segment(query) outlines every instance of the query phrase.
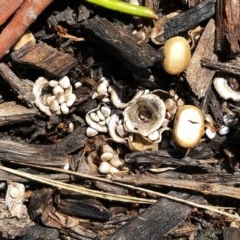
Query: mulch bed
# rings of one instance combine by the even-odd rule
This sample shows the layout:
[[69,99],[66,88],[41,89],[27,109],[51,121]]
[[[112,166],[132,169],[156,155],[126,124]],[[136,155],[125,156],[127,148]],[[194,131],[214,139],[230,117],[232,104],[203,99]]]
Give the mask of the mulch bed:
[[[240,239],[239,221],[240,185],[239,176],[240,100],[239,84],[240,68],[238,59],[240,35],[239,20],[240,0],[141,1],[139,3],[154,10],[159,19],[145,18],[110,10],[84,1],[22,0],[1,0],[0,7],[0,171],[0,239],[117,239],[178,239],[201,240],[212,239],[235,240]],[[202,116],[202,129],[195,145],[182,144],[176,134],[180,109],[184,104],[194,109]],[[167,53],[165,42],[177,36],[185,37],[191,49],[191,60],[182,71],[173,74],[164,66]],[[136,119],[141,122],[139,128],[131,126],[129,122]],[[187,121],[192,127],[200,124],[196,118]],[[176,59],[185,54],[180,47],[174,55]],[[159,120],[161,124],[153,132],[150,126]],[[190,128],[186,128],[181,134],[188,135]],[[23,35],[29,37],[22,42],[18,41]],[[187,56],[177,64],[182,64]],[[163,110],[157,108],[162,104]]]

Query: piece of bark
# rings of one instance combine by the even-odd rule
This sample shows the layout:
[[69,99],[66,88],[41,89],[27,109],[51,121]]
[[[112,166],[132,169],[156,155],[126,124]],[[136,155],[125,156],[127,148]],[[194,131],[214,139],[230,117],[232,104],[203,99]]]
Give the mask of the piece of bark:
[[22,236],[21,240],[30,240],[28,239],[35,240],[43,239],[54,240],[60,240],[60,237],[59,230],[57,229],[47,227],[36,224],[36,225],[31,226],[27,228],[25,232],[23,238]]
[[[126,154],[124,159],[126,163],[133,163],[142,164],[146,163],[158,165],[159,164],[169,166],[176,166],[180,167],[181,166],[185,166],[202,168],[206,169],[211,167],[210,166],[207,162],[206,160],[200,159],[204,157],[204,155],[201,155],[199,159],[197,159],[197,155],[195,159],[187,156],[188,157],[182,157],[180,158],[174,157],[174,153],[172,154],[171,154],[166,151],[162,150],[158,150],[156,151],[135,152]],[[211,155],[211,150],[209,153],[209,149],[204,150],[206,151],[207,156]],[[213,162],[209,163],[213,165]]]
[[228,57],[233,57],[240,54],[240,30],[239,26],[240,18],[240,0],[219,0],[217,1],[216,10],[216,37],[215,50],[221,54],[221,57],[230,58]]
[[65,76],[69,71],[69,70],[77,64],[77,60],[69,54],[61,52],[54,48],[44,43],[37,44],[27,44],[18,50],[11,53],[12,60],[17,63],[27,65],[31,67],[31,68],[35,68],[40,69],[50,75],[59,78]]
[[228,197],[236,199],[240,199],[240,189],[235,187],[231,187],[223,185],[217,184],[212,184],[203,182],[199,182],[190,180],[172,179],[165,178],[156,175],[148,176],[145,175],[144,177],[140,176],[118,176],[113,175],[112,180],[118,181],[139,186],[140,185],[150,185],[166,186],[171,188],[171,189],[175,188],[189,190],[196,192],[200,192],[207,195],[222,196]]
[[12,162],[28,164],[34,164],[46,166],[57,166],[63,168],[66,164],[70,164],[71,156],[67,155],[79,149],[83,148],[85,141],[86,141],[85,130],[84,128],[77,128],[74,132],[70,134],[60,142],[55,144],[45,145],[24,144],[4,139],[0,139],[0,160],[7,162],[12,161]]
[[228,228],[224,228],[223,231],[223,239],[226,240],[239,240],[240,238],[240,229],[236,227],[230,227]]
[[75,151],[83,148],[87,139],[87,136],[85,135],[86,129],[83,127],[78,127],[70,134],[61,141],[61,142],[51,145],[51,150],[62,154],[69,154],[75,152]]
[[240,65],[239,61],[225,62],[220,62],[216,60],[204,59],[201,60],[202,66],[219,71],[230,74],[233,74],[237,76],[240,76]]
[[179,33],[187,32],[194,27],[200,24],[201,22],[206,20],[212,17],[215,13],[215,4],[216,0],[206,0],[192,8],[179,14],[176,16],[171,18],[167,21],[166,22],[163,27],[163,33],[157,37],[156,38],[159,42],[163,42],[172,37],[181,34]]
[[28,205],[28,212],[30,217],[33,221],[41,216],[43,212],[47,207],[47,206],[52,205],[53,201],[52,194],[53,196],[53,189],[51,188],[41,188],[43,189],[33,191],[32,195],[31,196],[30,201]]
[[77,23],[74,17],[74,11],[76,10],[69,8],[71,7],[67,7],[60,11],[56,11],[56,14],[52,14],[47,20],[49,24],[49,28],[52,24],[52,26],[56,26],[57,25],[61,22],[62,23],[64,22],[71,26],[77,24]]
[[[1,182],[5,182],[6,180],[10,180],[15,182],[24,183],[28,183],[32,181],[32,180],[24,178],[24,177],[17,176],[13,174],[2,171],[0,171],[0,180]],[[46,178],[53,180],[60,181],[65,181],[65,182],[70,180],[70,178],[73,179],[68,174],[58,173],[56,174],[41,174],[41,177]],[[30,171],[29,168],[23,171],[27,172],[31,173],[31,169]],[[23,170],[22,168],[21,170]]]
[[21,105],[19,105],[12,101],[13,102],[4,102],[1,104],[0,105],[0,126],[9,125],[17,123],[28,122],[32,121],[35,116],[40,115],[40,112],[35,108],[28,109]]
[[63,195],[61,191],[61,195],[57,198],[56,205],[56,209],[60,212],[64,214],[81,218],[96,219],[94,220],[106,221],[109,219],[110,215],[108,209],[103,206],[98,200],[89,198],[87,197],[83,197],[69,193],[66,196],[63,190]]
[[24,2],[8,24],[3,30],[1,33],[0,38],[0,59],[6,54],[10,51],[9,50],[24,33],[26,30],[36,19],[45,9],[49,5],[54,1],[52,0],[25,0]]
[[4,63],[0,63],[0,75],[14,91],[18,94],[18,98],[22,100],[23,100],[23,102],[27,104],[28,107],[33,107],[34,105],[35,98],[32,92],[32,86],[28,83],[18,78],[10,68]]
[[63,232],[64,237],[69,236],[69,239],[88,240],[101,240],[101,239],[97,234],[96,232],[92,231],[89,229],[83,227],[82,224],[82,222],[75,227],[70,228],[66,229],[64,229],[60,232]]
[[157,63],[161,62],[162,57],[160,52],[156,50],[148,44],[144,42],[140,42],[139,38],[136,37],[119,25],[115,24],[111,22],[106,19],[99,17],[92,18],[94,19],[87,20],[80,24],[82,30],[87,39],[93,42],[94,44],[107,53],[110,54],[128,66],[134,69],[138,69],[151,67]]
[[5,204],[3,199],[1,199],[0,204],[0,210],[1,208],[0,215],[0,229],[1,239],[18,239],[22,236],[24,235],[26,229],[33,224],[29,217],[26,206],[25,209],[25,210],[21,218],[13,217],[11,217],[11,214],[6,204]]
[[206,58],[213,60],[217,60],[217,56],[214,53],[214,41],[215,27],[214,20],[210,19],[203,32],[197,46],[191,59],[190,65],[189,66],[186,71],[186,79],[192,90],[195,95],[199,98],[200,98],[204,97],[207,90],[209,86],[212,82],[212,79],[215,73],[215,70],[208,69],[201,66],[201,59]]
[[7,162],[12,161],[17,163],[18,162],[28,164],[37,164],[45,166],[55,166],[62,167],[62,168],[68,164],[70,159],[67,155],[59,153],[55,151],[52,151],[51,147],[50,147],[46,145],[34,145],[18,143],[13,141],[0,139],[0,160]]
[[[201,109],[202,111],[211,115],[214,122],[216,126],[220,126],[222,125],[223,113],[221,106],[221,104],[219,101],[218,96],[216,96],[216,92],[213,90],[213,86],[211,85],[210,85],[207,90],[201,105]],[[224,136],[217,135],[210,143],[211,144],[215,142],[215,143],[219,143],[219,146],[226,140]],[[210,148],[212,147],[208,145]]]
[[[179,225],[189,216],[191,212],[191,208],[189,206],[166,199],[161,199],[151,206],[143,213],[138,216],[133,218],[124,225],[119,229],[110,237],[107,239],[110,240],[128,239],[135,240],[144,240],[148,239],[155,240],[160,239],[164,237],[173,229]],[[181,193],[176,194],[175,192],[174,196],[185,199],[189,199],[189,195]]]
[[9,17],[20,7],[23,2],[23,0],[1,0],[0,13],[0,25],[4,24]]

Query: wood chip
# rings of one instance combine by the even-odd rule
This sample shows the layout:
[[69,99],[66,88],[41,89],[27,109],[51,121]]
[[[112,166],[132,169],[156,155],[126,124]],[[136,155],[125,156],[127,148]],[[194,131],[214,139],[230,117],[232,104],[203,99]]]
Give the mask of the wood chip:
[[218,0],[216,6],[216,39],[215,50],[221,53],[225,57],[233,57],[237,54],[238,56],[240,52],[239,40],[240,42],[240,30],[239,26],[240,16],[240,1],[238,0]]
[[[129,239],[137,239],[141,240],[146,239],[163,239],[160,237],[163,237],[187,218],[187,216],[191,213],[191,209],[189,206],[185,205],[166,199],[160,199],[143,213],[129,221],[122,227],[113,234],[108,240]],[[181,193],[179,194],[174,193],[174,195],[181,198],[188,199],[190,195]]]
[[148,44],[140,41],[140,39],[124,29],[122,26],[112,23],[106,19],[98,17],[85,21],[80,25],[83,31],[83,34],[86,35],[86,39],[91,41],[102,49],[107,53],[112,55],[121,61],[129,67],[136,69],[147,68],[152,66],[161,61],[162,57],[160,52],[156,50]]
[[9,17],[20,7],[23,2],[23,0],[1,0],[0,13],[0,25],[4,24]]
[[46,44],[37,44],[33,45],[27,45],[16,51],[11,54],[12,59],[17,63],[30,65],[32,67],[40,69],[55,77],[60,77],[58,78],[65,76],[69,71],[69,70],[77,64],[77,60],[69,54],[61,52],[54,48],[53,48]]
[[186,71],[186,78],[192,90],[198,98],[200,98],[204,97],[208,88],[212,81],[212,79],[215,73],[215,71],[210,69],[205,68],[201,66],[201,59],[206,58],[213,60],[217,60],[217,56],[213,53],[214,49],[214,39],[215,29],[214,20],[210,19],[207,25],[204,30],[197,46],[193,55],[189,66]]
[[12,101],[10,102],[5,102],[1,104],[0,105],[0,126],[9,125],[17,123],[27,122],[32,121],[34,116],[40,115],[40,112],[35,108],[33,108],[29,109],[23,106],[16,104],[17,103]]

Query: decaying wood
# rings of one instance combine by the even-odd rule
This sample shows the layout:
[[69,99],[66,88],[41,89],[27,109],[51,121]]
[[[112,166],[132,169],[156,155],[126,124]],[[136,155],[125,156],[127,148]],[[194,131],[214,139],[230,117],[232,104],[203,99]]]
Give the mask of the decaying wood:
[[33,145],[23,144],[8,140],[2,140],[1,138],[0,143],[0,160],[3,161],[7,162],[11,161],[23,163],[36,164],[51,166],[55,166],[62,167],[62,168],[67,164],[69,163],[69,158],[67,155],[59,154],[58,152],[54,152],[46,145]]
[[59,240],[60,238],[60,233],[58,230],[58,229],[48,227],[37,224],[30,226],[24,231],[24,236],[20,239],[25,240],[29,240],[27,239],[36,240],[42,239],[55,240]]
[[94,18],[83,22],[80,26],[86,38],[94,43],[104,51],[109,54],[115,57],[121,61],[125,64],[133,69],[147,68],[152,66],[161,61],[162,57],[160,53],[148,44],[143,42],[140,42],[139,38],[136,37],[119,25],[112,23],[106,19],[99,17]]
[[75,151],[83,148],[87,138],[85,134],[86,130],[84,127],[78,127],[70,134],[61,141],[58,143],[51,145],[52,152],[53,151],[55,151],[62,154],[69,154],[75,152]]
[[20,7],[23,2],[23,0],[1,0],[0,13],[0,25],[4,24],[9,17]]
[[196,159],[189,157],[180,158],[174,157],[174,154],[171,155],[171,154],[163,150],[152,151],[140,152],[136,152],[130,153],[125,155],[125,161],[128,163],[135,163],[142,164],[146,163],[153,164],[163,164],[167,166],[173,166],[177,167],[182,166],[197,167],[206,169],[210,169],[213,168],[209,165],[212,164],[217,161],[208,162],[205,160],[200,159],[202,158],[211,155],[212,152],[207,149],[206,150],[206,154],[208,155],[201,155],[199,159],[195,158]]
[[[223,113],[221,110],[221,106],[218,97],[215,92],[212,85],[209,85],[208,89],[207,90],[202,103],[201,106],[202,111],[211,115],[217,127],[222,125],[222,121]],[[214,139],[215,142],[219,142],[219,143],[224,141],[223,136],[216,136]]]
[[48,45],[43,43],[38,43],[40,44],[35,44],[29,45],[27,44],[18,50],[12,53],[11,56],[14,61],[20,64],[28,65],[34,68],[40,69],[54,77],[60,77],[58,78],[65,76],[69,71],[69,70],[77,64],[77,60],[69,54],[62,52],[61,52],[54,48]]
[[74,132],[70,134],[64,139],[59,143],[54,144],[50,145],[43,145],[23,144],[8,140],[0,139],[0,160],[5,161],[10,161],[28,164],[37,164],[47,166],[55,166],[62,167],[66,166],[66,164],[70,163],[70,158],[67,154],[71,153],[78,149],[83,148],[86,137],[84,136],[85,130],[84,128],[77,128]]
[[189,31],[189,30],[198,25],[203,21],[204,21],[212,17],[215,13],[215,4],[216,0],[206,0],[192,8],[176,16],[169,19],[163,26],[164,30],[163,34],[158,37],[159,38],[163,40],[166,40],[181,33]]
[[106,221],[110,218],[110,214],[107,208],[104,207],[98,200],[86,197],[83,197],[69,193],[66,195],[63,191],[57,198],[56,205],[56,209],[60,212],[68,215],[77,217],[81,218],[96,219],[94,220]]
[[216,10],[216,37],[215,50],[219,53],[220,57],[225,58],[233,57],[240,54],[240,30],[239,26],[240,18],[240,0],[219,0],[217,1]]
[[53,0],[43,0],[40,2],[37,0],[25,0],[23,4],[22,4],[20,8],[13,17],[9,23],[3,30],[1,33],[0,38],[0,59],[6,54],[10,51],[9,50],[24,33],[28,27],[32,24],[45,8],[53,2]]
[[17,123],[26,122],[32,121],[35,116],[40,115],[39,111],[35,108],[28,109],[21,105],[19,105],[12,101],[13,102],[4,102],[1,104],[0,105],[0,126],[9,125]]
[[221,196],[232,197],[230,198],[240,199],[240,189],[223,185],[217,184],[213,184],[202,182],[198,182],[190,180],[172,179],[164,178],[154,175],[156,176],[124,176],[123,178],[120,176],[113,176],[112,179],[113,180],[119,181],[125,183],[130,183],[136,185],[144,185],[148,184],[163,186],[167,186],[173,188],[177,188],[194,191],[209,195]]
[[18,78],[10,68],[4,63],[0,63],[0,76],[6,81],[8,85],[10,85],[13,90],[18,94],[18,98],[20,99],[30,107],[33,107],[35,99],[35,98],[32,92],[32,85],[31,85],[27,82],[24,81]]
[[219,61],[207,59],[203,59],[201,60],[202,66],[207,67],[211,69],[212,69],[223,72],[236,75],[236,76],[240,76],[240,65],[239,61],[224,62],[224,63]]
[[70,217],[67,215],[63,215],[56,211],[53,205],[53,193],[52,189],[47,188],[43,188],[43,189],[35,191],[32,195],[30,201],[28,209],[31,219],[40,219],[42,223],[48,226],[61,229],[61,228],[65,229],[66,233],[70,232],[69,234],[73,233],[75,234],[78,240],[79,235],[80,236],[84,237],[81,239],[96,239],[94,238],[98,236],[97,235],[89,230],[84,228],[81,224],[78,224],[79,220],[75,218]]
[[240,232],[239,228],[235,227],[231,227],[223,229],[223,240],[239,240],[240,238]]
[[[156,240],[162,238],[167,235],[170,231],[183,222],[191,212],[191,208],[185,205],[166,199],[160,199],[143,213],[137,217],[133,218],[124,225],[113,234],[108,240],[116,240],[123,239],[142,240],[149,239]],[[174,195],[181,198],[185,199],[189,199],[189,194],[174,194]]]
[[212,81],[212,79],[216,71],[202,67],[200,62],[202,58],[208,58],[213,60],[217,60],[217,56],[213,53],[214,49],[214,43],[215,27],[214,20],[210,19],[204,30],[192,57],[191,60],[190,64],[186,71],[186,79],[192,90],[198,98],[200,98],[204,97],[207,90]]
[[25,230],[31,226],[32,224],[31,220],[30,220],[26,208],[24,215],[21,216],[21,218],[11,217],[10,218],[11,214],[7,206],[4,202],[5,201],[1,201],[0,205],[1,211],[0,216],[0,220],[1,238],[4,239],[13,239],[21,236],[24,235]]
[[[2,171],[0,171],[0,181],[5,182],[6,180],[10,180],[15,182],[24,183],[25,183],[32,181],[25,178],[17,176],[13,174]],[[54,174],[49,173],[45,174],[42,174],[41,172],[41,176],[45,178],[52,179],[50,180],[63,181],[69,181],[71,177],[67,174],[60,173]],[[30,169],[28,167],[28,170],[26,168],[26,172]]]

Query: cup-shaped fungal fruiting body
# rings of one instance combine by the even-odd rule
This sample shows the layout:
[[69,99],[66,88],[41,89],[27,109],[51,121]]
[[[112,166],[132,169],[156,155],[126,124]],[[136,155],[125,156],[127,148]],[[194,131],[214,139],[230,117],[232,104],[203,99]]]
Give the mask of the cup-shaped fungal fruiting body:
[[201,138],[204,133],[204,116],[200,109],[195,106],[191,105],[185,105],[181,107],[180,107],[177,112],[174,121],[173,132],[173,136],[175,141],[180,147],[187,148],[194,148],[199,142]]
[[190,62],[191,58],[191,50],[190,46],[188,42],[184,37],[177,36],[172,38],[171,38],[165,42],[163,49],[163,60],[162,65],[164,70],[168,73],[172,75],[176,75],[184,71],[188,66]]
[[124,127],[128,132],[135,133],[139,134],[143,136],[147,136],[153,132],[160,128],[165,118],[166,110],[166,108],[164,102],[157,95],[149,93],[142,96],[138,98],[135,102],[131,104],[125,109],[123,113],[124,119]]

